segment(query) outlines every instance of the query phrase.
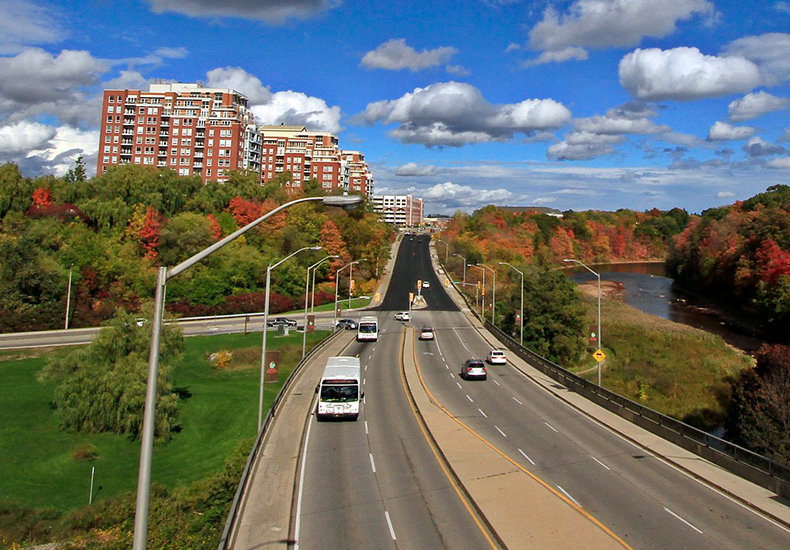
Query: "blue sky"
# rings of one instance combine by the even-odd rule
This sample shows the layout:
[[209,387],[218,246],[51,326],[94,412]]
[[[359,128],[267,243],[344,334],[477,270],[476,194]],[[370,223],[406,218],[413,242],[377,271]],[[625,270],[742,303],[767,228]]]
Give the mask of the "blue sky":
[[337,132],[342,148],[363,150],[374,174],[377,193],[410,193],[425,198],[427,213],[470,211],[488,204],[542,205],[564,210],[668,209],[678,205],[693,212],[743,199],[790,178],[790,0],[572,0],[568,1],[470,0],[452,2],[323,0],[4,0],[0,5],[0,162],[15,161],[27,176],[65,172],[82,153],[95,171],[101,90],[110,87],[146,88],[156,78],[234,88],[246,94],[260,123],[306,124],[310,129]]

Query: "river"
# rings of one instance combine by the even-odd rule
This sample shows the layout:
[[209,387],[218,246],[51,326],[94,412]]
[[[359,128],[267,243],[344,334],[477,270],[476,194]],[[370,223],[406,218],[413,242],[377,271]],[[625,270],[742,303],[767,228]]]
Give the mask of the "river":
[[[668,277],[663,263],[624,263],[592,265],[588,267],[601,274],[601,280],[609,280],[621,283],[623,288],[623,299],[629,305],[646,313],[698,328],[721,336],[727,343],[748,353],[753,353],[762,345],[763,340],[750,334],[742,327],[729,321],[727,317],[711,303],[698,296],[684,291]],[[595,281],[596,277],[581,267],[568,269],[569,277],[576,283]]]

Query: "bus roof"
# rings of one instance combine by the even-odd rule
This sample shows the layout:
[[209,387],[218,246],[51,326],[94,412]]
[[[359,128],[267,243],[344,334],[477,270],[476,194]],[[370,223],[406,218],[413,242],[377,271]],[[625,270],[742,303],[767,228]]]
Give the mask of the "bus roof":
[[360,360],[358,357],[350,356],[337,356],[328,358],[327,363],[327,368],[336,367],[355,367],[358,369],[360,366]]
[[360,319],[360,323],[365,322],[377,322],[377,317],[375,316],[362,316]]
[[327,364],[322,376],[322,381],[343,379],[341,380],[356,380],[358,383],[360,379],[360,361],[358,357],[352,357],[343,356],[339,357],[332,357],[327,360]]

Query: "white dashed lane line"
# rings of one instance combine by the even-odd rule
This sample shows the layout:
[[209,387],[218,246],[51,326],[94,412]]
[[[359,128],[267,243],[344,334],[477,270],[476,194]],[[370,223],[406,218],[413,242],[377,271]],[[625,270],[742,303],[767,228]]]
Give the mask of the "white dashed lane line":
[[503,437],[507,438],[507,436],[499,427],[495,425],[494,427]]
[[590,456],[591,458],[603,467],[608,470],[612,470],[608,466],[595,457],[591,455]]
[[704,535],[703,531],[702,531],[686,520],[666,507],[664,507],[664,510],[668,513],[688,526],[697,532]]
[[374,459],[372,455],[372,453],[369,453],[370,462],[371,464],[372,470],[374,474],[376,473],[376,469]]
[[484,413],[485,412],[481,410],[483,409],[478,408],[478,411],[486,418],[488,418],[488,416]]
[[520,400],[515,397],[512,397],[513,401],[514,399],[518,404],[523,405],[523,404]]
[[393,540],[397,540],[396,537],[393,525],[388,511],[385,511],[385,515],[386,519],[392,539]]
[[557,433],[560,433],[555,428],[548,423],[546,422],[543,423],[550,428],[552,430]]
[[527,459],[532,465],[536,465],[535,463],[523,450],[519,449],[518,448],[519,453]]
[[568,498],[575,504],[581,508],[582,508],[578,501],[575,500],[565,489],[558,485],[557,484],[557,488]]
[[471,402],[474,403],[473,399],[467,394],[466,395],[467,399]]

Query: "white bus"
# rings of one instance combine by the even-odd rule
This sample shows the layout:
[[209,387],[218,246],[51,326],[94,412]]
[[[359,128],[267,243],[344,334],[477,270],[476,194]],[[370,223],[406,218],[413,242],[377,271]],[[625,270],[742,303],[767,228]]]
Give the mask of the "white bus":
[[358,324],[358,331],[356,339],[358,341],[377,341],[378,337],[378,324],[377,317],[373,316],[362,316]]
[[318,400],[316,412],[316,416],[319,421],[329,418],[348,418],[357,420],[360,410],[360,403],[365,394],[361,392],[360,361],[358,357],[341,356],[329,358],[318,388]]

